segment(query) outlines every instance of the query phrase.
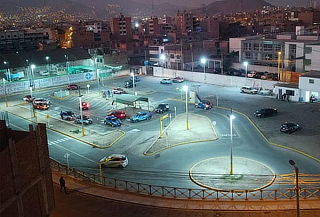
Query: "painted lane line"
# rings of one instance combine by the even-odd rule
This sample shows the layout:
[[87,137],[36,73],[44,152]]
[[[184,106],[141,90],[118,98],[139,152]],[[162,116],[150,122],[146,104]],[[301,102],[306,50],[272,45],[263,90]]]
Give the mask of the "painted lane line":
[[60,148],[65,150],[76,155],[89,161],[94,163],[98,163],[97,162],[90,159],[86,157],[71,150],[60,145],[56,144],[54,144],[55,146],[60,147]]

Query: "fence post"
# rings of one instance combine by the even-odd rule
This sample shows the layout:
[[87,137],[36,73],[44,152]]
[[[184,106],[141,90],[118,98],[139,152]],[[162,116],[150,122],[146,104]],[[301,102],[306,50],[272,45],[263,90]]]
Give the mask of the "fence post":
[[162,195],[164,198],[164,186],[161,186],[162,191]]
[[152,195],[151,190],[151,185],[149,185],[149,195]]
[[128,181],[125,181],[125,186],[127,191],[128,190],[127,183],[128,185]]
[[277,190],[275,190],[275,198],[273,199],[277,200]]
[[115,177],[114,180],[114,187],[117,188],[117,185]]
[[138,191],[137,191],[139,194],[140,190],[140,184],[138,182]]
[[248,200],[248,190],[246,190],[245,193],[246,197],[245,195],[245,200]]
[[174,198],[176,198],[176,188],[174,188]]
[[263,200],[263,191],[264,190],[260,189],[260,200]]
[[202,199],[205,199],[204,192],[205,192],[203,188],[202,190]]
[[233,193],[234,195],[234,190],[231,190],[231,194],[232,194],[231,200],[234,200],[234,196]]
[[189,194],[188,192],[189,196],[188,194],[188,199],[191,199],[191,189],[188,189]]

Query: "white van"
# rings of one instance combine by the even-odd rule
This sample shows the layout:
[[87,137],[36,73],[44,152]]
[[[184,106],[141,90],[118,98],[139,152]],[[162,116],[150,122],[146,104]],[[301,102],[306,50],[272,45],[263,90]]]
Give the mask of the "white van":
[[252,87],[248,86],[245,86],[241,87],[241,92],[240,90],[241,93],[256,94],[258,93],[258,90]]

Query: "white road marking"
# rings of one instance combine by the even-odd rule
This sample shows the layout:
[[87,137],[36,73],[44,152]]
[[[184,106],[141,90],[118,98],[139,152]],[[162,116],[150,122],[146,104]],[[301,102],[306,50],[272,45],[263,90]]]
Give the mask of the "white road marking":
[[54,145],[57,146],[69,152],[74,154],[87,160],[94,163],[98,163],[97,162],[90,159],[86,157],[71,150],[60,145],[56,144]]

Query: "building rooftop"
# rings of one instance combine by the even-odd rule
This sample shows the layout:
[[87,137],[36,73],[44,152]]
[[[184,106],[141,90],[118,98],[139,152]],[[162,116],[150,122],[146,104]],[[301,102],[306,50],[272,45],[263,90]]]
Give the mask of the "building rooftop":
[[316,78],[320,78],[320,72],[318,71],[311,71],[307,73],[305,73],[300,77],[305,77]]
[[285,87],[290,88],[298,89],[298,84],[296,83],[276,83],[275,86],[281,87]]

